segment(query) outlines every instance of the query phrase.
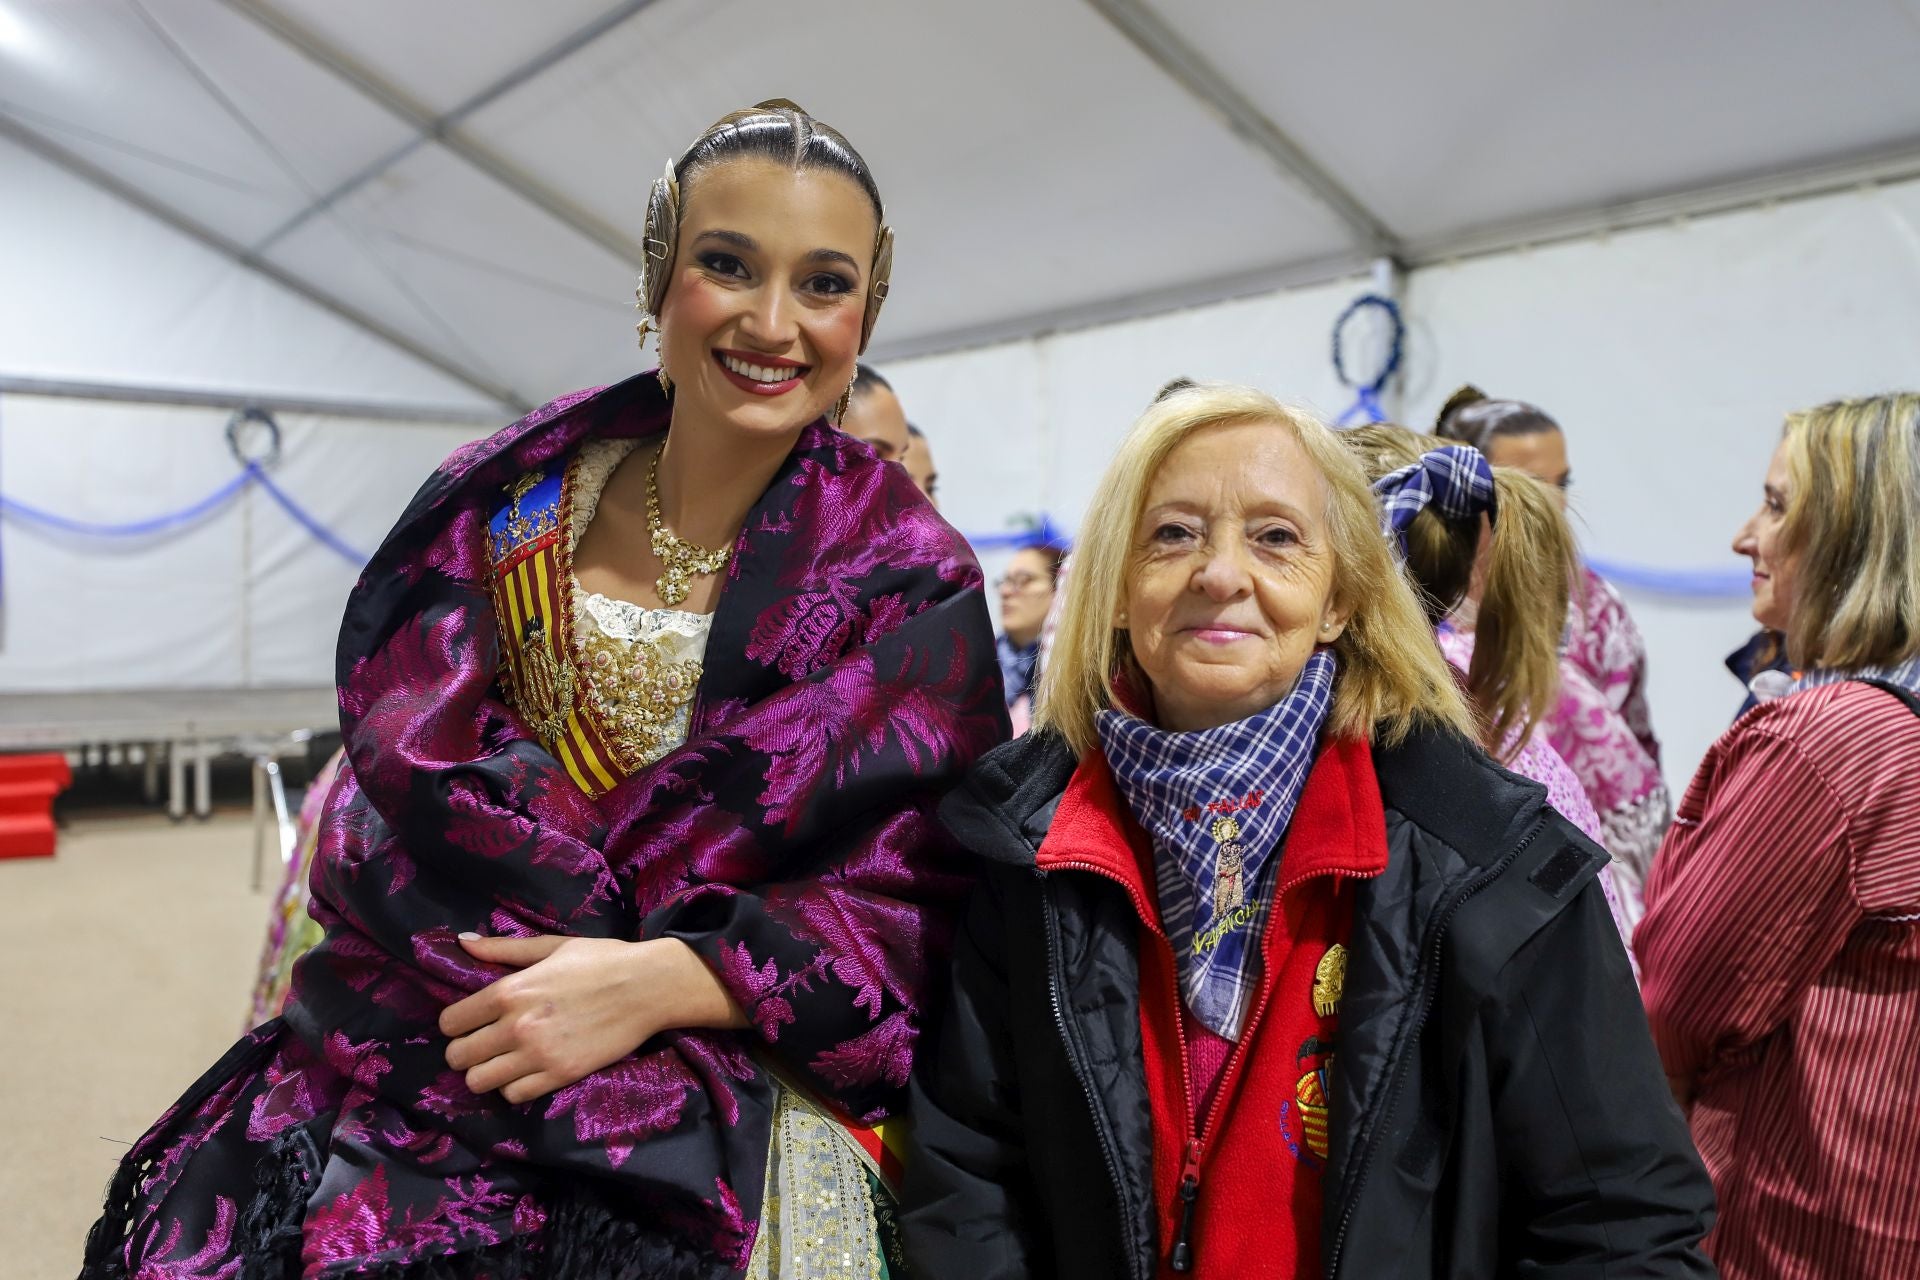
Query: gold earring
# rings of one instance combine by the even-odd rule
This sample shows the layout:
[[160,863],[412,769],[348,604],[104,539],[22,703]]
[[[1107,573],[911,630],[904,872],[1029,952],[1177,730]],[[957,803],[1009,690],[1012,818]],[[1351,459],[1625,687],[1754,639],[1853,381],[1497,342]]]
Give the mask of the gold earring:
[[638,344],[644,351],[647,335],[654,326],[654,318],[646,303],[645,280],[643,275],[635,292],[635,306],[642,316],[636,326],[636,335]]
[[[850,381],[846,390],[839,399],[833,421],[837,427],[843,424],[850,405],[853,393],[854,382]],[[856,370],[855,380],[858,375]]]
[[656,326],[654,328],[656,339],[656,353],[658,364],[656,375],[662,391],[664,395],[670,395],[674,384],[665,367],[664,340],[664,331]]

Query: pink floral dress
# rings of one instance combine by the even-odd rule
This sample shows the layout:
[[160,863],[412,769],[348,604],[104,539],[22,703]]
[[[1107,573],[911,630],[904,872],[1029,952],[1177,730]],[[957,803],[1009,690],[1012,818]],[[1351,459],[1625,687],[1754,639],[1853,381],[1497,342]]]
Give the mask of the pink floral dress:
[[[1576,772],[1539,730],[1510,759],[1503,762],[1511,771],[1546,786],[1549,803],[1591,839],[1611,852],[1605,825]],[[1623,943],[1630,943],[1633,926],[1640,914],[1637,892],[1630,908],[1627,896],[1621,890],[1619,876],[1620,863],[1617,858],[1600,872],[1600,884]],[[1472,633],[1444,623],[1436,633],[1443,653],[1454,667],[1464,674],[1470,666],[1473,649]]]
[[1580,779],[1599,814],[1609,850],[1616,859],[1631,918],[1637,922],[1641,912],[1641,888],[1671,820],[1672,803],[1660,766],[1659,744],[1652,731],[1645,693],[1646,645],[1618,592],[1589,568],[1576,585],[1561,666],[1561,697],[1546,723],[1547,738]]

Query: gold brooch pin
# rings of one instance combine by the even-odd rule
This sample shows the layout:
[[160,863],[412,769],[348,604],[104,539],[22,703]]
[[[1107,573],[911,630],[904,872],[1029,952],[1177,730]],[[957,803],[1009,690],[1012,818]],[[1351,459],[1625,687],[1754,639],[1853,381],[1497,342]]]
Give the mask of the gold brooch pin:
[[1312,991],[1313,1009],[1318,1016],[1329,1017],[1336,1013],[1343,996],[1348,964],[1348,950],[1341,944],[1335,942],[1317,964]]

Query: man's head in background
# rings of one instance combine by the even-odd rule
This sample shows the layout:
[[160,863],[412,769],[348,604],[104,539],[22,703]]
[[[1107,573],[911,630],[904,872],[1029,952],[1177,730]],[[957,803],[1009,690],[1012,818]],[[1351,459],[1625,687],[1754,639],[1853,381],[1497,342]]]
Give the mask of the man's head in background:
[[937,509],[939,505],[937,493],[938,476],[928,440],[921,430],[909,423],[908,428],[910,443],[902,462],[911,477],[927,498]]
[[868,443],[883,460],[899,462],[907,452],[910,440],[906,418],[897,396],[886,379],[868,365],[861,363],[853,384],[849,406],[839,426],[842,431]]

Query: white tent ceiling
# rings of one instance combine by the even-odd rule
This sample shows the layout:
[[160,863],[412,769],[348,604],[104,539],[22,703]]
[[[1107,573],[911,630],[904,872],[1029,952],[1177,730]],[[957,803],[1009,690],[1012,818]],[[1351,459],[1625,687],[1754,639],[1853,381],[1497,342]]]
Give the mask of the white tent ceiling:
[[0,0],[0,180],[27,150],[108,190],[496,400],[523,404],[632,371],[631,300],[643,190],[662,162],[726,109],[772,95],[792,97],[849,134],[876,169],[900,238],[894,291],[875,354],[919,352],[1339,275],[1383,254],[1408,264],[1920,171],[1920,0],[1620,0],[1531,5],[1505,0],[1347,0],[1340,4],[1184,0],[990,0],[911,5],[895,0],[820,0],[805,7],[739,0]]

